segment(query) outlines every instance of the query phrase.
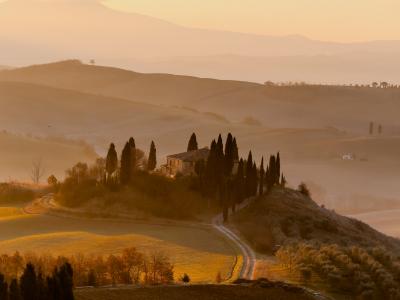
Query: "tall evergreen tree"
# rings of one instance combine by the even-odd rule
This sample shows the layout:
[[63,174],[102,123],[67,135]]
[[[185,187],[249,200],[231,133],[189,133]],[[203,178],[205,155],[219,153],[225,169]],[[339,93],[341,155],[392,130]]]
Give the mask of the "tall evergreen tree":
[[239,152],[237,144],[237,141],[235,137],[233,140],[233,158],[235,162],[239,161]]
[[280,154],[278,151],[276,158],[276,171],[275,180],[275,184],[279,185],[280,178],[281,174],[281,165],[280,158]]
[[131,151],[131,177],[133,176],[136,170],[137,159],[136,158],[136,146],[135,141],[133,137],[132,136],[129,140],[129,144]]
[[189,142],[188,143],[187,151],[190,152],[188,151],[193,151],[198,150],[198,146],[196,134],[194,133],[193,133],[190,138]]
[[22,300],[22,298],[20,288],[17,279],[13,279],[10,284],[9,293],[9,300]]
[[260,172],[259,189],[259,194],[261,197],[264,193],[264,178],[265,174],[264,165],[264,158],[262,157],[260,168]]
[[287,183],[286,179],[283,173],[282,172],[281,178],[281,182],[280,183],[281,187],[285,188],[285,187]]
[[136,148],[136,146],[135,139],[132,137],[131,136],[128,142],[131,148]]
[[130,182],[131,178],[132,165],[131,164],[131,153],[132,153],[130,144],[127,142],[124,147],[121,155],[121,159],[120,178],[121,184],[126,185]]
[[276,183],[276,176],[277,172],[276,163],[276,159],[274,155],[271,155],[269,164],[270,180],[270,187],[273,187]]
[[49,298],[48,291],[45,280],[42,273],[40,272],[37,277],[37,288],[38,294],[40,299],[47,299]]
[[3,299],[8,300],[8,285],[3,274],[0,273],[0,299]]
[[195,173],[197,174],[198,178],[199,188],[200,192],[203,197],[206,195],[205,183],[206,169],[206,164],[204,160],[202,159],[195,163]]
[[232,173],[233,168],[234,164],[234,150],[233,137],[231,133],[229,133],[226,140],[225,147],[225,176],[229,177]]
[[61,299],[64,300],[74,300],[73,289],[73,270],[70,264],[69,263],[65,263],[65,264],[61,266],[57,273],[56,278],[57,276],[57,281],[60,285],[60,289]]
[[112,142],[110,145],[106,159],[106,170],[108,177],[109,180],[113,174],[114,174],[118,167],[118,158],[115,146]]
[[[210,146],[210,152],[207,160],[206,167],[206,185],[207,183],[206,189],[208,193],[209,198],[213,196],[215,193],[216,189],[217,175],[217,170],[216,172],[217,166],[217,145],[215,140],[213,140]],[[210,207],[210,202],[209,205]]]
[[245,176],[245,193],[246,197],[250,197],[252,195],[253,177],[252,172],[253,174],[253,165],[252,152],[250,151],[248,155],[248,158],[246,163]]
[[238,169],[235,178],[235,197],[236,203],[240,203],[244,200],[245,196],[245,184],[244,167],[244,163],[243,159],[240,159],[238,166]]
[[154,171],[156,167],[157,163],[156,153],[156,149],[154,141],[151,142],[150,150],[149,154],[148,163],[147,169],[150,171]]
[[256,164],[254,161],[252,169],[251,184],[252,185],[251,192],[251,196],[256,196],[258,191],[258,173]]
[[224,156],[224,148],[222,139],[221,134],[220,134],[217,141],[216,148],[216,168],[217,182],[219,187],[222,183],[223,178],[224,174],[225,157]]
[[27,264],[25,269],[20,279],[20,286],[22,297],[23,300],[38,300],[38,293],[37,278],[34,266],[30,263],[28,264]]

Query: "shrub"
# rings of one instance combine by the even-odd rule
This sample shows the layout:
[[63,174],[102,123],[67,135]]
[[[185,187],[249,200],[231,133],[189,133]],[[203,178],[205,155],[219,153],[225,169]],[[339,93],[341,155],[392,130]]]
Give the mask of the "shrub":
[[311,193],[308,188],[306,184],[305,183],[301,183],[298,188],[298,191],[302,194],[308,197],[311,197]]
[[185,273],[181,278],[180,280],[184,283],[186,284],[190,282],[191,280],[188,274]]

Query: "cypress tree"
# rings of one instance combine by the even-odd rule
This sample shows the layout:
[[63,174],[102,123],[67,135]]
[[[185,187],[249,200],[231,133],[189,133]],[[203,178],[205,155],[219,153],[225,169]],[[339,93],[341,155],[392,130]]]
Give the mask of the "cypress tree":
[[287,182],[285,177],[283,173],[282,172],[280,185],[284,188],[285,188]]
[[117,153],[115,149],[115,145],[112,143],[111,143],[107,154],[106,161],[106,170],[108,177],[109,180],[111,177],[117,169],[118,167],[118,158]]
[[9,300],[22,300],[22,298],[20,288],[17,279],[13,279],[10,284],[9,293]]
[[63,266],[62,265],[56,275],[57,279],[56,281],[60,284],[59,288],[60,288],[61,299],[66,300],[74,300],[73,289],[73,270],[70,264],[66,262]]
[[3,274],[0,273],[0,299],[8,299],[8,285]]
[[131,152],[131,147],[128,142],[127,142],[124,147],[121,155],[121,159],[120,178],[121,184],[126,185],[130,182],[131,176],[131,167],[132,169],[131,160],[131,156],[132,150]]
[[255,196],[257,195],[258,187],[258,173],[256,164],[254,161],[252,169],[252,176],[251,181],[252,185],[251,192],[252,190],[251,196]]
[[229,133],[226,140],[225,147],[225,175],[229,177],[232,173],[233,168],[234,164],[234,149],[233,138],[231,133]]
[[235,137],[233,140],[233,152],[232,150],[233,154],[233,158],[234,162],[240,161],[239,160],[239,153],[237,143],[237,141]]
[[28,263],[20,279],[20,287],[23,300],[37,300],[38,292],[37,279],[35,270],[34,266],[30,263]]
[[253,182],[252,178],[253,164],[252,153],[250,150],[246,164],[245,177],[245,193],[246,197],[250,197],[252,194],[252,185],[253,187],[252,180]]
[[131,151],[131,170],[131,178],[136,170],[136,166],[137,162],[136,161],[136,148],[135,141],[133,137],[132,136],[129,140],[129,144]]
[[225,163],[224,150],[222,138],[220,133],[217,143],[216,148],[216,168],[217,182],[219,186],[222,184],[222,180],[224,175],[224,167]]
[[156,167],[157,163],[156,153],[156,149],[154,141],[151,142],[149,157],[148,162],[148,168],[146,168],[150,171],[154,171]]
[[40,298],[41,299],[48,299],[49,297],[47,288],[46,283],[41,272],[40,272],[37,277],[37,288],[38,294]]
[[270,178],[270,187],[273,187],[275,185],[276,181],[276,173],[277,175],[276,166],[276,159],[274,155],[271,155],[270,160],[269,166]]
[[198,150],[198,146],[196,134],[194,133],[193,133],[190,138],[189,142],[188,143],[187,151],[190,152],[188,151],[193,151]]
[[202,196],[204,197],[206,193],[205,186],[206,166],[206,164],[204,160],[203,159],[198,161],[195,164],[195,172],[197,175],[198,176],[199,188]]
[[264,193],[264,178],[265,174],[264,167],[264,158],[262,157],[260,168],[260,173],[259,190],[259,194],[261,197]]
[[[206,181],[207,185],[206,189],[208,190],[209,196],[215,195],[217,176],[216,177],[217,159],[217,145],[215,140],[213,140],[210,147],[210,152],[207,160],[206,167]],[[210,202],[209,205],[210,207]]]
[[240,159],[238,166],[238,170],[236,174],[235,181],[235,196],[236,203],[241,203],[242,201],[245,197],[245,186],[244,167],[244,163],[243,159]]
[[281,167],[280,158],[280,154],[278,151],[276,158],[276,174],[275,179],[276,177],[275,184],[279,185],[280,178],[281,174]]

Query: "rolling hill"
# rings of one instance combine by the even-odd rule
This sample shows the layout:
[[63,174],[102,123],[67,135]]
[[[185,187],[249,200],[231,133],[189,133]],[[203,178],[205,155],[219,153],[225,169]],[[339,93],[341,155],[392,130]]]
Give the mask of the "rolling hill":
[[[257,160],[279,150],[285,159],[284,171],[292,187],[304,181],[310,186],[316,200],[343,213],[353,214],[400,208],[397,174],[400,158],[399,120],[396,113],[400,108],[400,90],[333,86],[267,86],[249,82],[229,81],[163,74],[145,74],[114,68],[86,65],[75,60],[28,67],[0,72],[0,107],[3,113],[0,117],[0,128],[15,132],[46,136],[59,135],[75,139],[83,139],[92,144],[100,155],[104,155],[110,141],[116,142],[118,153],[129,136],[135,136],[139,148],[147,152],[151,139],[156,142],[159,165],[163,163],[166,155],[185,151],[190,134],[196,131],[200,146],[207,146],[219,133],[226,134],[231,131],[238,139],[241,156],[245,157],[251,148]],[[383,125],[383,134],[367,135],[370,120]],[[355,161],[342,161],[342,154],[353,153],[358,157]],[[364,184],[372,179],[375,184]],[[370,225],[375,223],[369,218]]]
[[277,188],[269,195],[260,197],[249,206],[236,214],[233,219],[233,223],[252,244],[257,249],[261,252],[265,252],[272,251],[275,245],[287,245],[294,242],[297,243],[304,241],[311,243],[315,242],[319,243],[334,244],[348,246],[358,246],[368,248],[383,246],[389,251],[395,254],[400,252],[400,240],[386,236],[358,220],[342,216],[330,210],[320,206],[309,197],[297,191]]
[[4,132],[0,132],[0,150],[1,154],[0,159],[0,181],[16,179],[26,181],[31,181],[30,174],[33,161],[41,160],[45,171],[41,182],[46,181],[47,177],[53,174],[58,178],[62,178],[65,174],[65,170],[78,161],[93,162],[98,156],[91,147],[83,142],[71,141],[59,137],[49,138],[38,138],[21,135],[17,135]]
[[0,72],[0,81],[13,81],[26,82],[89,93],[128,100],[161,105],[187,107],[206,112],[211,112],[219,114],[234,122],[241,122],[247,117],[253,117],[266,126],[271,128],[315,128],[334,127],[348,131],[366,134],[370,121],[383,124],[385,131],[399,132],[400,124],[396,111],[400,110],[400,89],[383,89],[331,86],[293,86],[287,87],[267,86],[249,82],[229,81],[163,74],[144,74],[113,68],[93,66],[82,64],[77,61],[67,61],[58,63],[36,66]]
[[[77,1],[9,0],[0,3],[0,47],[2,51],[2,64],[20,66],[75,57],[88,61],[93,58],[102,64],[141,70],[145,72],[161,72],[214,77],[225,79],[236,79],[261,82],[268,80],[333,82],[337,83],[358,82],[369,82],[383,80],[396,82],[400,79],[396,71],[398,67],[397,58],[400,52],[400,41],[376,41],[360,43],[341,43],[317,41],[297,35],[277,37],[212,30],[189,28],[151,17],[138,14],[121,12],[108,8],[99,1],[85,0]],[[63,22],[72,18],[75,22]]]

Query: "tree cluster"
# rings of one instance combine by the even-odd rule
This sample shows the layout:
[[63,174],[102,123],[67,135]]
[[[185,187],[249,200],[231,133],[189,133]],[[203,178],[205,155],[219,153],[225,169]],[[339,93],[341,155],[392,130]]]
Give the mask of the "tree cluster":
[[[0,299],[3,300],[74,300],[73,289],[73,269],[69,263],[64,263],[58,267],[55,268],[51,274],[45,275],[31,263],[27,263],[20,276],[17,276],[7,281],[5,276],[0,272]],[[3,263],[2,264],[2,268],[4,268]]]
[[383,248],[375,248],[368,250],[357,247],[341,247],[337,245],[323,245],[319,246],[304,244],[299,244],[292,246],[286,246],[277,251],[277,256],[281,263],[291,271],[299,273],[305,281],[311,280],[313,276],[317,276],[330,286],[332,290],[347,294],[360,299],[400,299],[400,261],[394,257]]
[[[209,198],[218,200],[217,203],[222,209],[225,222],[228,218],[230,208],[234,212],[237,205],[241,203],[244,199],[264,194],[264,191],[270,190],[273,186],[286,183],[284,176],[281,177],[280,156],[278,152],[277,156],[272,155],[266,170],[264,168],[264,159],[262,159],[259,169],[253,158],[252,152],[250,151],[246,160],[239,158],[239,152],[236,138],[230,133],[229,133],[224,144],[221,134],[211,142],[210,151],[207,161],[200,161],[196,163],[195,169],[198,176],[201,193]],[[194,133],[189,141],[189,145],[193,144],[196,137]]]
[[147,162],[144,158],[144,153],[140,150],[136,148],[135,140],[131,137],[125,144],[121,154],[121,159],[119,164],[118,156],[115,145],[111,142],[105,161],[106,162],[105,167],[106,175],[105,182],[112,184],[128,185],[133,179],[134,175],[138,169],[144,169],[148,171],[154,171],[157,165],[156,150],[155,144],[152,140],[150,147],[149,155]]
[[[161,253],[153,253],[149,255],[143,254],[132,247],[124,249],[120,255],[110,255],[106,256],[98,255],[90,255],[78,254],[70,256],[61,256],[55,257],[49,254],[37,255],[33,253],[21,255],[17,252],[13,255],[2,255],[0,261],[0,273],[2,274],[3,282],[12,283],[14,278],[20,278],[19,282],[22,284],[25,272],[23,265],[30,266],[29,271],[30,277],[35,278],[35,282],[42,280],[44,277],[46,283],[51,283],[48,278],[61,275],[65,277],[65,270],[71,270],[69,280],[60,280],[58,279],[54,282],[64,282],[63,286],[71,287],[116,285],[117,284],[141,284],[145,285],[160,284],[168,284],[174,281],[174,275],[173,266],[170,262],[167,256]],[[33,277],[32,270],[38,270]],[[30,299],[40,300],[43,298],[28,298]]]

